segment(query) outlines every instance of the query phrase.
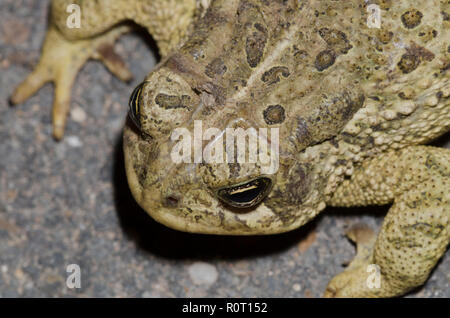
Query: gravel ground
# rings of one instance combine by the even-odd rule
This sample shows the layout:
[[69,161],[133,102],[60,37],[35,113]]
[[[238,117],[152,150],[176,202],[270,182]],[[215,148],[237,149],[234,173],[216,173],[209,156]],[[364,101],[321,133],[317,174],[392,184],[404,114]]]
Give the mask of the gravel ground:
[[[361,221],[377,228],[387,208],[363,209],[329,209],[307,226],[287,234],[264,237],[217,237],[176,232],[156,223],[136,205],[127,187],[121,151],[121,131],[127,111],[127,100],[132,90],[152,68],[156,58],[148,37],[137,33],[125,36],[117,44],[118,53],[125,57],[136,77],[131,84],[124,84],[109,74],[101,64],[89,61],[80,74],[73,90],[72,106],[65,139],[57,144],[51,137],[51,109],[53,88],[49,84],[28,101],[16,108],[9,108],[8,98],[16,85],[29,73],[38,60],[47,22],[49,0],[0,0],[0,267],[0,296],[9,297],[206,297],[316,297],[322,294],[329,279],[343,269],[343,265],[354,256],[354,246],[342,235],[348,227]],[[450,252],[441,261],[424,287],[413,292],[407,297],[450,297]],[[81,269],[81,289],[68,289],[66,284],[68,264],[78,264]],[[448,136],[439,141],[440,145],[450,144]]]

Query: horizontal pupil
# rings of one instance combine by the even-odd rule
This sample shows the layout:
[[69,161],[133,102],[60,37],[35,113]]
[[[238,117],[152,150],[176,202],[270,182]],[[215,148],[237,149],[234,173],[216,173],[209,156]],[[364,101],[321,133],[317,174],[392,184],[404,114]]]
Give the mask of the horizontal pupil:
[[229,193],[228,196],[230,200],[240,203],[245,203],[253,201],[259,194],[262,190],[261,187],[251,187],[241,191],[233,193]]
[[239,188],[235,190],[229,192],[231,193],[228,194],[233,195],[238,194],[243,192],[251,190],[257,188],[257,186],[255,185],[250,186],[245,188]]

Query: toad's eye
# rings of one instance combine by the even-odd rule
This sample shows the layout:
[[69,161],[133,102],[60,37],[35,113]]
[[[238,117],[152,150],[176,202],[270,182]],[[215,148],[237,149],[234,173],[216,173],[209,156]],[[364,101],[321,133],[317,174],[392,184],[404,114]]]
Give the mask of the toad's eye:
[[272,183],[271,179],[266,177],[261,177],[242,183],[233,185],[228,187],[224,187],[217,190],[217,196],[223,201],[233,207],[240,208],[247,208],[252,207],[256,205],[262,201],[267,195],[270,192]]
[[137,128],[141,129],[141,124],[140,120],[141,108],[140,98],[142,91],[142,90],[144,83],[141,83],[140,85],[136,87],[131,95],[129,102],[129,113],[131,118],[133,122],[136,126]]

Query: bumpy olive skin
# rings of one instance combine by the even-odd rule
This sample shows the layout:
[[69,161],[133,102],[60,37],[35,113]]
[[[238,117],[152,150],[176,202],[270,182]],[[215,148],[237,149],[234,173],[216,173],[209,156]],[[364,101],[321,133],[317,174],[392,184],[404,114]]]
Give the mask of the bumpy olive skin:
[[[130,189],[139,204],[156,220],[178,230],[201,233],[243,235],[280,233],[294,229],[308,222],[327,206],[355,206],[393,203],[378,236],[364,226],[350,229],[348,236],[357,243],[358,253],[347,269],[330,282],[324,296],[383,297],[400,295],[424,283],[433,267],[445,251],[450,239],[450,206],[449,201],[450,151],[423,145],[449,131],[450,123],[450,42],[450,4],[445,0],[412,1],[375,0],[371,1],[217,0],[116,0],[52,0],[52,21],[39,65],[14,94],[11,101],[18,103],[29,97],[46,81],[55,81],[54,136],[61,139],[69,105],[71,88],[77,72],[88,58],[100,59],[121,79],[131,76],[112,48],[114,41],[131,27],[118,23],[130,19],[146,28],[156,40],[163,57],[161,62],[147,77],[139,95],[139,115],[134,117],[136,124],[128,119],[124,132],[125,162]],[[270,176],[273,186],[266,198],[251,210],[239,211],[224,204],[215,196],[215,189],[240,183],[260,176],[260,164],[184,164],[175,164],[170,155],[173,144],[170,137],[175,128],[186,128],[193,132],[195,120],[201,120],[204,127],[215,127],[222,131],[229,127],[279,128],[279,170]],[[82,29],[67,29],[65,7],[72,2],[78,3],[84,13]],[[370,4],[376,4],[381,10],[381,28],[368,28]],[[375,288],[367,282],[371,263],[377,265],[381,272],[381,285]]]

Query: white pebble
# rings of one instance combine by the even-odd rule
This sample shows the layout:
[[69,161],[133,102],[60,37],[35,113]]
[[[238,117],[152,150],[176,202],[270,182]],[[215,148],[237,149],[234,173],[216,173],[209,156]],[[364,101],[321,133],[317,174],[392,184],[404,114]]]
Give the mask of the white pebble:
[[87,116],[84,110],[80,107],[76,107],[71,110],[71,115],[72,119],[76,122],[81,123],[85,122]]
[[68,145],[75,148],[80,147],[83,145],[83,144],[79,138],[80,137],[74,136],[67,136],[66,139]]
[[214,283],[218,278],[218,274],[217,269],[213,265],[203,262],[196,262],[189,266],[188,271],[190,277],[194,284],[201,285],[210,285]]

